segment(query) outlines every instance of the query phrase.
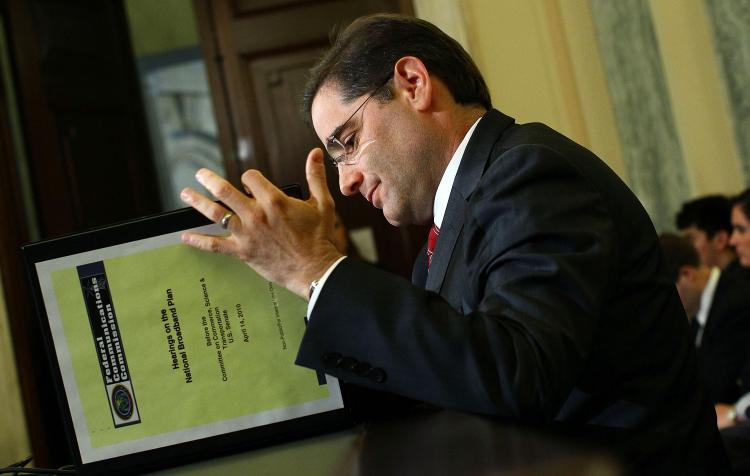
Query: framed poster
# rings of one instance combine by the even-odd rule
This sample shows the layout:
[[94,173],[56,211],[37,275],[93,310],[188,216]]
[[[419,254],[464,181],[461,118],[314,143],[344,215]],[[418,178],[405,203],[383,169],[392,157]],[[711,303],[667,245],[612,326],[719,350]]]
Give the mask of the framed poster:
[[[305,327],[306,301],[257,275],[249,266],[233,258],[196,250],[180,242],[181,232],[192,228],[208,234],[227,233],[192,209],[188,208],[23,247],[50,360],[55,374],[58,399],[66,418],[69,441],[80,473],[133,473],[350,426],[352,421],[337,379],[293,364]],[[287,191],[298,195],[298,187]]]

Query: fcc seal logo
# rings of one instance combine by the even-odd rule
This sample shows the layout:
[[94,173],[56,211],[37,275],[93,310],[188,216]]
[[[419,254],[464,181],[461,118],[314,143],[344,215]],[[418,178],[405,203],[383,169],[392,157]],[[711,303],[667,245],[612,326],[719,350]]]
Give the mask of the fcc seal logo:
[[127,388],[122,385],[117,385],[112,388],[111,398],[112,408],[121,419],[126,420],[130,419],[132,417],[134,408],[132,396]]

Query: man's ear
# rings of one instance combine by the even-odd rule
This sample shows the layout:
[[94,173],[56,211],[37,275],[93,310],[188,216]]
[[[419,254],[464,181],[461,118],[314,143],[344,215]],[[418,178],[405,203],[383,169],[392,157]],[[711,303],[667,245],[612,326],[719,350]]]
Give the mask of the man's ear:
[[725,230],[717,231],[711,239],[711,241],[715,249],[719,250],[723,250],[729,248],[729,244],[730,234]]
[[394,66],[394,87],[396,95],[402,94],[406,97],[407,101],[420,111],[428,109],[432,105],[433,84],[430,76],[424,63],[418,58],[411,56],[407,56],[399,59]]
[[677,281],[678,283],[681,279],[691,283],[697,271],[695,267],[687,265],[684,265],[679,267]]

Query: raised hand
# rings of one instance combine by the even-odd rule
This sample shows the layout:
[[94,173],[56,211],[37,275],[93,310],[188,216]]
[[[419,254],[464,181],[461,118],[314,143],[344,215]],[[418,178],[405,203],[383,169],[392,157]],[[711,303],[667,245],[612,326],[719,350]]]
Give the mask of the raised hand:
[[[283,286],[306,299],[310,283],[322,276],[325,272],[341,255],[332,243],[334,225],[334,202],[327,188],[322,149],[315,148],[308,155],[306,165],[306,176],[311,196],[305,201],[290,197],[273,185],[258,170],[247,170],[240,180],[250,197],[233,187],[229,182],[207,169],[201,169],[196,174],[197,180],[217,199],[223,202],[234,215],[225,221],[230,234],[226,236],[216,236],[187,232],[182,235],[183,242],[198,249],[231,255],[245,262],[262,276]],[[219,223],[228,212],[226,207],[187,187],[181,194],[181,199],[211,220]]]

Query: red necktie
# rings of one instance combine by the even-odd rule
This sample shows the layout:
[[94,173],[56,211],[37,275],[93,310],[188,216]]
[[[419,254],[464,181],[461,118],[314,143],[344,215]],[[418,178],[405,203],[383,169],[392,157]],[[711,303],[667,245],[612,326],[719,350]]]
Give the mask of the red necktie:
[[429,269],[433,255],[433,251],[434,251],[437,241],[439,237],[440,230],[437,225],[433,224],[429,232],[428,239],[427,253],[428,261],[428,269]]

